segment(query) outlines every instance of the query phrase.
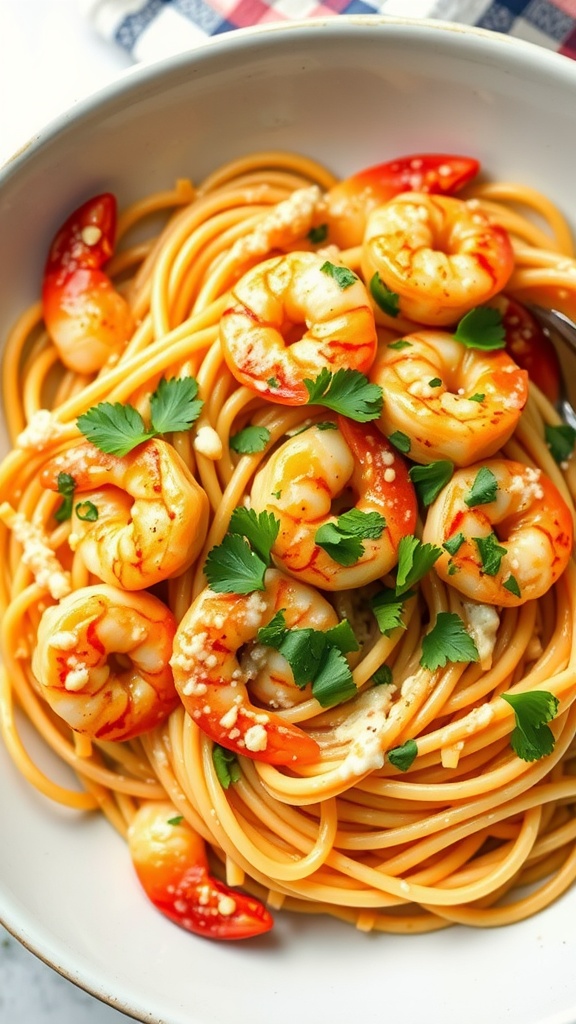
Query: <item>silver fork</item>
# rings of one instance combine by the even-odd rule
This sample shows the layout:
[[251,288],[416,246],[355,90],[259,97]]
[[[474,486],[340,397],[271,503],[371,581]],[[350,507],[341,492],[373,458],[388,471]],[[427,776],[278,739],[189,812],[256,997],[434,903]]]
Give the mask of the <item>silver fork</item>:
[[[568,376],[573,381],[576,389],[576,324],[568,317],[559,311],[530,304],[528,308],[556,349],[561,365],[561,375],[560,394],[555,406],[562,419],[576,430],[576,411],[573,406],[568,393],[566,381]],[[568,360],[571,355],[574,360]]]

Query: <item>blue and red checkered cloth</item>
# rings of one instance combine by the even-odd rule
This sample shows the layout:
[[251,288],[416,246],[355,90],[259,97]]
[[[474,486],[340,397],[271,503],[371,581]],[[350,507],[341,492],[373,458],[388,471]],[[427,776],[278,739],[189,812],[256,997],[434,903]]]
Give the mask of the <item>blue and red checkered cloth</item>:
[[82,0],[86,12],[97,32],[127,50],[136,61],[155,58],[196,46],[208,37],[257,24],[350,14],[381,14],[404,17],[429,18],[475,26],[508,34],[543,46],[576,59],[576,0],[424,0],[326,0],[320,3],[313,0]]

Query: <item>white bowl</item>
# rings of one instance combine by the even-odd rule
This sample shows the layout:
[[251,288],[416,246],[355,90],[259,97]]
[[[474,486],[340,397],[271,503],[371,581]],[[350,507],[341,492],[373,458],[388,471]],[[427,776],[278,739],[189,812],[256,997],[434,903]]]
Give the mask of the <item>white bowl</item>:
[[[259,149],[292,149],[321,158],[341,174],[399,155],[417,151],[463,152],[478,157],[492,175],[541,187],[576,221],[573,144],[576,133],[576,64],[539,48],[472,28],[361,16],[244,31],[220,37],[198,51],[131,72],[51,125],[5,168],[0,189],[0,311],[5,326],[37,295],[46,244],[66,213],[88,195],[109,188],[122,204],[187,174],[197,178],[229,158]],[[0,749],[0,919],[26,946],[82,987],[140,1020],[175,1024],[308,1024],[317,1019],[346,1024],[352,1019],[371,1024],[387,1019],[465,1024],[573,1024],[576,1019],[576,890],[530,921],[498,930],[476,931],[458,928],[419,937],[366,935],[331,920],[279,913],[272,935],[251,944],[211,944],[180,931],[150,908],[127,868],[124,844],[101,818],[78,816],[51,805],[26,784]],[[42,752],[55,778],[62,771]]]

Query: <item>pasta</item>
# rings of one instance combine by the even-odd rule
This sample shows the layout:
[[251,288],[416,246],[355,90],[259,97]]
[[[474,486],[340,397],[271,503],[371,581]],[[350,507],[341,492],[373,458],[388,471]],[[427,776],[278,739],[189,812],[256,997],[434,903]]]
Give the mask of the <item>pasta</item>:
[[[525,302],[576,310],[576,270],[569,228],[550,199],[522,185],[468,179],[446,198],[413,190],[369,212],[367,234],[346,236],[346,213],[361,179],[341,183],[324,167],[299,155],[265,152],[229,163],[195,187],[187,179],[120,212],[115,252],[87,286],[108,289],[125,325],[122,345],[108,340],[103,363],[91,365],[94,346],[62,331],[62,279],[52,267],[50,317],[46,297],[24,313],[7,340],[3,369],[4,404],[12,448],[0,467],[2,654],[0,705],[3,740],[18,770],[46,797],[77,810],[102,812],[122,835],[129,835],[140,804],[170,805],[208,845],[215,873],[276,909],[333,915],[365,931],[424,933],[456,923],[480,927],[517,923],[558,898],[575,880],[576,577],[571,551],[576,483],[571,437],[555,408],[554,360],[547,348],[528,352]],[[149,431],[130,455],[94,451],[93,423],[78,429],[89,409],[130,405],[145,426],[161,419],[162,389],[176,379],[198,383],[194,424]],[[114,675],[125,689],[132,654],[149,692],[162,693],[162,712],[131,706],[86,684],[91,670]],[[19,737],[20,713],[80,781],[67,788],[45,775]],[[454,339],[455,323],[476,308],[492,311],[481,330],[487,336],[504,324],[515,339],[505,351]],[[355,419],[328,394],[336,379],[383,389],[384,406]],[[219,588],[226,545],[265,567],[266,575],[246,590]],[[317,643],[317,681],[298,682],[288,646],[300,629],[308,647]],[[417,263],[427,216],[458,255]],[[82,227],[86,246],[100,246],[93,222]],[[268,547],[249,531],[278,528]],[[158,532],[134,541],[134,522]],[[310,336],[295,339],[290,326],[304,321]],[[539,697],[528,709],[514,698],[529,693]],[[169,562],[156,555],[160,536]],[[101,661],[88,664],[98,643]]]

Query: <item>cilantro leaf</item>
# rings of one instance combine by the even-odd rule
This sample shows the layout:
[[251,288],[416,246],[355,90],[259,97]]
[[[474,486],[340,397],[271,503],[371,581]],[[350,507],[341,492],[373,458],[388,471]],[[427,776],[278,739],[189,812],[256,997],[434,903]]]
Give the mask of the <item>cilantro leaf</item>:
[[521,596],[521,591],[518,582],[515,577],[511,574],[503,583],[503,587],[520,599]]
[[389,343],[388,348],[395,350],[402,350],[408,347],[412,347],[413,343],[404,338],[401,338],[394,342]]
[[404,454],[409,454],[411,447],[411,440],[404,432],[397,430],[388,436],[388,440],[401,452]]
[[462,620],[457,614],[448,612],[439,612],[433,627],[422,639],[422,654],[420,662],[421,666],[432,671],[444,666],[449,662],[474,662],[479,660],[479,654],[472,636],[468,633]]
[[237,534],[228,534],[224,538],[222,543],[212,548],[207,555],[204,570],[211,589],[217,593],[228,593],[247,594],[257,590],[265,590],[264,576],[268,565],[251,549],[245,538]]
[[74,512],[79,520],[89,522],[96,522],[99,517],[98,507],[90,500],[86,500],[78,503],[75,507]]
[[393,680],[392,670],[387,664],[383,664],[375,671],[372,677],[372,681],[374,686],[385,685],[390,685]]
[[495,308],[484,306],[472,308],[459,322],[453,337],[467,347],[485,350],[497,350],[505,347],[505,333],[501,312]]
[[217,777],[223,789],[228,789],[230,785],[239,781],[241,777],[240,767],[236,755],[231,751],[224,748],[218,744],[214,744],[212,750],[212,758]]
[[450,555],[455,555],[465,540],[463,532],[458,532],[444,542],[443,547],[447,550]]
[[241,506],[234,509],[231,515],[229,527],[229,533],[242,535],[249,541],[252,548],[268,567],[271,563],[271,550],[278,535],[280,524],[279,520],[272,513],[265,511],[258,513],[254,510]]
[[472,537],[478,548],[482,564],[482,571],[491,576],[495,576],[499,571],[502,559],[507,552],[506,548],[498,544],[497,535],[493,532],[484,537]]
[[333,279],[341,290],[345,290],[354,284],[358,279],[357,275],[352,272],[349,268],[342,266],[336,265],[326,260],[319,269]]
[[381,386],[370,383],[365,375],[356,370],[340,369],[333,376],[327,368],[323,368],[315,380],[305,380],[304,383],[309,395],[308,403],[321,405],[358,422],[366,422],[379,418],[382,409],[383,395]]
[[572,455],[576,441],[576,429],[568,424],[552,425],[545,424],[545,440],[555,461],[559,464],[566,462]]
[[381,634],[388,635],[398,627],[406,628],[402,620],[402,615],[405,600],[414,595],[410,592],[404,593],[400,598],[392,588],[382,588],[371,600],[371,607],[376,618]]
[[156,434],[162,434],[189,430],[198,417],[204,404],[201,400],[197,399],[198,385],[196,380],[191,377],[165,379],[161,378],[156,389],[150,398],[151,424]]
[[495,500],[498,488],[497,479],[491,470],[486,466],[482,466],[478,472],[474,480],[468,496],[464,499],[467,506],[472,507],[489,503]]
[[552,753],[555,743],[554,735],[546,723],[552,720],[558,712],[559,700],[552,693],[542,690],[535,690],[514,694],[501,694],[502,698],[513,708],[515,717],[515,727],[510,736],[511,745],[518,757],[528,762],[537,760]]
[[452,477],[454,470],[454,464],[448,460],[438,460],[427,465],[413,465],[409,471],[409,475],[416,489],[419,500],[424,507],[429,506]]
[[164,433],[188,430],[199,415],[204,402],[196,398],[198,386],[194,378],[183,378],[161,379],[150,399],[151,427],[147,428],[141,415],[135,407],[129,404],[102,402],[89,409],[77,419],[77,427],[92,443],[106,453],[122,457],[147,440]]
[[327,223],[323,223],[312,227],[307,235],[308,240],[313,244],[320,244],[326,240],[328,236],[328,227]]
[[178,815],[167,819],[167,824],[174,826],[180,825],[184,819],[183,820],[183,815]]
[[347,661],[343,652],[359,649],[350,625],[345,620],[329,630],[323,631],[312,628],[287,628],[284,613],[281,609],[267,625],[259,629],[257,635],[258,641],[274,648],[288,661],[297,686],[301,688],[311,683],[313,695],[323,707],[331,707],[356,694],[357,690]]
[[57,476],[57,492],[61,495],[63,500],[55,511],[54,516],[57,522],[63,522],[70,518],[72,514],[74,493],[76,488],[76,482],[74,477],[69,474],[60,471]]
[[396,583],[396,594],[399,595],[415,585],[433,566],[442,553],[442,549],[429,543],[424,544],[416,536],[409,535],[401,538],[398,547],[398,565]]
[[366,513],[358,509],[354,508],[338,517],[336,523],[326,523],[317,530],[315,536],[315,543],[322,548],[339,564],[346,566],[353,565],[360,559],[364,552],[364,546],[361,539],[376,539],[380,537],[386,525],[386,521],[380,513],[374,512]]
[[270,439],[270,431],[264,426],[249,425],[230,437],[229,443],[231,448],[239,454],[251,454],[263,451]]
[[155,430],[147,430],[143,419],[138,410],[129,404],[102,402],[88,410],[77,419],[78,429],[95,445],[106,453],[122,457],[130,452],[138,445],[155,436]]
[[382,311],[393,318],[397,317],[400,311],[399,306],[399,295],[388,288],[377,272],[375,272],[369,283],[369,289],[373,299]]
[[328,646],[317,673],[312,683],[312,694],[322,707],[328,708],[347,700],[356,695],[357,691],[348,663],[343,655],[336,647]]
[[388,751],[387,755],[390,762],[393,766],[404,772],[408,770],[417,756],[418,752],[417,742],[413,739],[409,739],[403,744]]

